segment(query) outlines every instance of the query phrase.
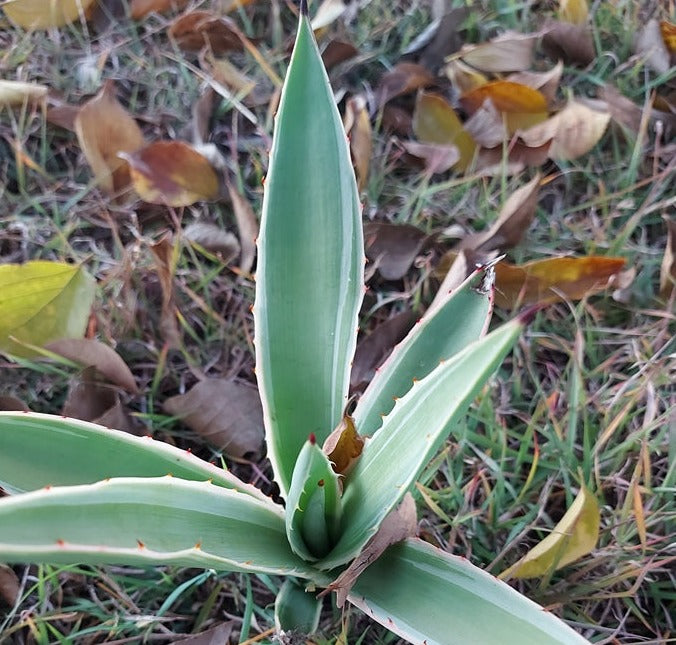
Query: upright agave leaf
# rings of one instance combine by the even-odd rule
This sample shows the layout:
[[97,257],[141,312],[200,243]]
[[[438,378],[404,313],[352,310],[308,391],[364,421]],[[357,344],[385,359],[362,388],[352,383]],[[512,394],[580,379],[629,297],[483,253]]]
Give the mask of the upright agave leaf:
[[293,467],[305,439],[313,432],[320,444],[340,421],[347,399],[350,366],[356,343],[357,316],[363,293],[363,238],[357,188],[351,164],[346,137],[307,15],[302,16],[277,115],[264,197],[256,284],[255,321],[256,370],[264,409],[268,452],[284,496],[289,489]]

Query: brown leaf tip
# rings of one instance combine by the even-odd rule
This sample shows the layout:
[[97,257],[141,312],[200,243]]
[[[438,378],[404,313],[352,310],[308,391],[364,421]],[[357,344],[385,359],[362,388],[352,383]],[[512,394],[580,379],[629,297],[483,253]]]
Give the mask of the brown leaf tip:
[[137,539],[136,541],[139,549],[145,549],[145,545],[142,541]]
[[308,440],[312,446],[316,444],[316,437],[315,433],[310,433],[308,437]]
[[307,16],[308,14],[308,9],[307,0],[300,0],[300,11],[301,15]]

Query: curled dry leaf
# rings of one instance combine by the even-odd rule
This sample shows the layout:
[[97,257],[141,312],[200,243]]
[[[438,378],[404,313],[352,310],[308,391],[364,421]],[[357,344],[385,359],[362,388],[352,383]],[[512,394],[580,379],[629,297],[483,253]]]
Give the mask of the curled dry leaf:
[[387,280],[398,280],[406,274],[418,253],[428,239],[426,234],[418,228],[408,224],[398,225],[381,222],[371,222],[364,225],[364,232],[366,255],[369,260],[375,263],[382,277]]
[[379,108],[395,97],[411,93],[421,88],[427,87],[435,83],[435,79],[427,69],[417,64],[404,62],[398,64],[391,70],[383,75],[376,91],[377,103]]
[[488,230],[467,237],[460,242],[457,249],[467,249],[479,252],[487,252],[493,250],[503,250],[517,245],[528,230],[535,214],[541,179],[539,172],[532,180],[512,193],[505,202],[495,223]]
[[529,70],[532,64],[533,50],[536,42],[541,34],[522,34],[511,32],[507,32],[488,42],[476,45],[464,45],[458,54],[464,62],[482,71],[496,73]]
[[647,65],[655,72],[659,74],[666,74],[671,67],[671,56],[663,37],[658,20],[652,19],[646,23],[637,35],[635,45],[635,52],[644,58]]
[[664,218],[667,226],[667,242],[660,272],[660,295],[664,298],[668,298],[670,294],[676,287],[676,220],[669,219],[665,216]]
[[114,404],[102,414],[91,421],[108,428],[117,430],[137,436],[143,436],[147,434],[148,430],[144,423],[139,419],[131,414],[122,403],[118,395]]
[[505,121],[503,114],[498,111],[491,99],[486,99],[483,103],[464,124],[464,129],[472,138],[476,143],[483,147],[491,148],[500,145],[508,139],[508,134]]
[[183,233],[184,238],[202,247],[209,252],[219,254],[224,264],[229,264],[240,252],[241,248],[237,237],[233,234],[225,230],[220,226],[215,224],[203,222],[195,222],[187,227]]
[[0,395],[0,411],[23,411],[27,412],[31,410],[22,400],[16,397],[8,395]]
[[540,124],[518,133],[527,146],[535,147],[540,146],[550,140],[549,157],[554,160],[570,160],[575,159],[589,152],[599,141],[605,132],[610,119],[610,112],[597,110],[573,98],[565,108],[552,117]]
[[93,367],[110,382],[121,387],[134,394],[138,394],[139,391],[133,376],[129,368],[117,352],[110,347],[96,340],[77,338],[71,339],[62,339],[46,344],[46,349],[67,359],[86,367]]
[[259,453],[263,439],[263,413],[257,388],[225,379],[207,379],[198,383],[187,393],[169,398],[163,403],[164,410],[171,415],[181,418],[184,423],[203,438],[210,444],[232,457],[241,458],[250,453]]
[[444,68],[444,72],[453,85],[458,89],[460,93],[466,93],[489,82],[488,78],[485,75],[464,63],[459,59],[451,59]]
[[338,426],[326,439],[322,449],[329,459],[335,472],[340,475],[346,475],[352,466],[361,454],[364,446],[364,439],[358,433],[353,420],[349,415],[345,415]]
[[181,9],[187,5],[190,0],[131,0],[130,9],[131,17],[136,20],[139,20],[151,13],[162,13],[176,9]]
[[79,375],[71,379],[68,394],[62,410],[62,415],[91,422],[99,418],[116,405],[119,398],[115,387],[107,383],[102,382],[95,367],[86,367]]
[[607,84],[598,89],[598,98],[605,102],[612,119],[617,123],[635,134],[639,133],[643,110],[631,100],[622,94],[612,85]]
[[169,36],[174,39],[178,47],[184,51],[198,51],[205,47],[209,48],[216,56],[232,51],[243,51],[243,45],[233,21],[225,17],[220,17],[210,11],[196,10],[184,14],[175,19],[168,31]]
[[130,182],[129,168],[126,162],[118,155],[133,153],[143,147],[145,142],[142,132],[136,122],[116,99],[114,82],[108,80],[97,95],[82,106],[74,122],[77,138],[97,182],[104,191],[110,194],[117,193],[127,188]]
[[513,578],[525,579],[545,576],[591,552],[595,547],[598,540],[600,525],[600,512],[598,502],[592,493],[583,486],[573,503],[551,532],[522,558],[499,576],[500,579]]
[[252,207],[248,200],[228,181],[228,190],[231,200],[239,232],[241,249],[240,270],[243,274],[248,274],[252,268],[256,254],[256,240],[258,236],[259,228],[257,219]]
[[372,130],[365,97],[358,95],[347,100],[344,118],[344,126],[350,140],[350,149],[359,189],[363,190],[367,185],[370,162],[372,154]]
[[545,98],[548,106],[552,105],[555,99],[563,71],[563,63],[560,59],[555,66],[548,71],[540,72],[525,71],[521,72],[517,72],[508,76],[506,80],[524,85],[540,91]]
[[394,105],[389,104],[384,106],[382,113],[382,127],[385,132],[390,132],[405,137],[409,137],[413,135],[412,117],[409,111]]
[[14,607],[18,603],[21,593],[21,584],[16,574],[8,565],[0,564],[0,598],[7,606]]
[[156,243],[151,245],[150,249],[155,261],[155,269],[160,284],[162,299],[159,325],[166,345],[170,348],[177,348],[181,346],[181,335],[177,320],[174,293],[174,279],[176,264],[178,256],[178,246],[173,243],[171,233],[167,233]]
[[560,19],[564,22],[571,23],[577,25],[582,25],[587,22],[589,11],[587,0],[560,0],[560,5],[558,14]]
[[20,106],[25,103],[38,103],[45,100],[48,92],[48,87],[41,84],[7,80],[0,80],[0,105]]
[[44,0],[13,0],[2,4],[2,9],[10,20],[24,29],[46,29],[63,26],[83,17],[87,9],[93,4],[94,0],[58,0],[57,2]]
[[406,493],[399,507],[393,511],[384,519],[375,535],[371,538],[362,551],[353,561],[347,569],[322,592],[319,596],[336,591],[336,603],[339,608],[343,606],[352,588],[363,571],[379,557],[388,547],[405,539],[417,535],[417,521],[415,503],[410,493]]
[[201,200],[213,200],[219,195],[219,183],[217,175],[208,160],[187,143],[178,141],[159,141],[148,145],[132,153],[120,153],[129,165],[133,187],[142,199],[149,203],[163,204],[172,207],[187,206]]
[[417,97],[413,120],[413,130],[416,137],[424,143],[434,143],[444,145],[453,145],[458,149],[459,157],[457,168],[462,171],[466,170],[472,162],[477,148],[476,144],[469,133],[465,130],[461,121],[451,106],[442,96],[422,91]]
[[542,41],[542,46],[547,55],[554,60],[561,60],[567,64],[585,67],[595,60],[596,54],[591,30],[587,24],[580,25],[548,19],[544,26],[544,33]]
[[460,153],[456,145],[428,143],[422,143],[414,141],[406,141],[401,144],[408,154],[422,160],[425,166],[426,173],[430,175],[446,172],[460,161]]
[[326,46],[322,52],[322,59],[327,70],[329,70],[340,63],[355,57],[359,53],[357,49],[353,44],[342,40],[332,39]]

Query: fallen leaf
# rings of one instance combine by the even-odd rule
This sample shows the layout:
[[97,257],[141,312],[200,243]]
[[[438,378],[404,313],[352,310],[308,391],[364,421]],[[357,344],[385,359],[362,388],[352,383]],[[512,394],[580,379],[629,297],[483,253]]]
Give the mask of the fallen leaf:
[[174,20],[168,30],[168,34],[176,43],[179,48],[184,51],[198,51],[205,47],[209,48],[215,56],[234,51],[243,51],[244,47],[233,21],[226,17],[220,17],[210,11],[196,10],[183,14]]
[[240,266],[239,269],[244,274],[248,274],[252,268],[256,254],[256,241],[259,230],[258,221],[251,205],[245,197],[229,182],[227,184],[238,228],[241,248]]
[[80,337],[84,335],[95,293],[95,281],[81,266],[58,262],[34,261],[23,264],[4,264],[0,266],[0,351],[23,357],[32,357],[40,354],[21,343],[40,346],[63,337]]
[[384,105],[382,113],[382,127],[384,131],[394,133],[404,137],[409,137],[413,135],[412,119],[411,115],[407,110],[391,104]]
[[375,94],[377,98],[377,104],[380,108],[395,97],[411,93],[419,89],[435,84],[435,79],[427,69],[417,64],[404,62],[398,64],[391,70],[382,76]]
[[560,0],[560,5],[558,15],[562,21],[577,25],[582,25],[586,23],[588,18],[589,12],[587,0]]
[[635,135],[639,132],[643,110],[631,100],[622,94],[612,85],[607,84],[598,89],[598,97],[606,103],[612,119]]
[[571,99],[565,108],[552,117],[540,124],[519,132],[519,136],[528,146],[537,147],[550,140],[549,157],[554,160],[570,160],[575,159],[589,152],[599,141],[605,132],[610,119],[610,112],[593,109],[578,100]]
[[136,122],[116,99],[114,82],[108,80],[97,95],[81,107],[74,124],[78,141],[97,182],[104,191],[110,194],[118,193],[128,187],[130,183],[129,165],[118,155],[132,153],[143,147],[145,142],[142,132]]
[[183,232],[183,237],[189,241],[199,245],[209,252],[217,254],[220,256],[224,264],[228,264],[236,257],[240,254],[241,248],[237,237],[233,234],[225,230],[220,226],[215,224],[204,222],[195,222],[187,227]]
[[329,435],[325,441],[322,449],[329,459],[335,472],[340,475],[346,475],[354,464],[361,454],[364,446],[364,438],[359,435],[354,424],[353,420],[349,415],[345,415],[334,431]]
[[13,607],[18,604],[21,593],[21,584],[16,574],[8,565],[0,564],[0,597],[8,606]]
[[240,458],[249,453],[259,453],[263,439],[263,413],[257,388],[225,379],[207,379],[197,383],[188,393],[168,398],[163,406],[167,413],[181,418],[184,423],[209,443],[230,456]]
[[485,75],[464,63],[459,59],[451,59],[444,68],[444,72],[453,85],[461,93],[468,92],[489,82],[488,78]]
[[512,193],[503,205],[498,218],[488,230],[468,236],[460,242],[457,249],[469,249],[480,252],[487,252],[493,250],[503,250],[517,245],[528,230],[535,214],[541,179],[539,172],[532,180]]
[[513,578],[524,579],[544,576],[577,560],[592,551],[595,547],[598,539],[600,527],[600,512],[598,502],[592,493],[583,486],[573,503],[549,535],[527,553],[524,557],[498,576],[501,579]]
[[101,34],[118,25],[126,19],[128,3],[127,0],[96,0],[91,8],[90,15],[90,21],[93,26],[96,33]]
[[347,8],[343,0],[323,0],[311,22],[311,26],[314,31],[320,30],[330,25],[342,15]]
[[72,132],[75,132],[75,122],[80,110],[79,106],[69,104],[59,100],[48,97],[49,103],[46,114],[46,120],[50,123],[58,126]]
[[663,259],[661,264],[660,275],[660,296],[667,299],[676,285],[676,220],[670,219],[664,216],[667,227],[667,241]]
[[653,19],[648,21],[638,33],[636,38],[635,47],[636,53],[644,59],[648,67],[658,74],[665,74],[671,69],[671,58],[670,53],[663,39],[660,24],[657,20]]
[[379,325],[358,343],[353,362],[351,373],[351,386],[354,390],[365,383],[369,383],[375,374],[376,369],[381,365],[396,345],[403,340],[416,321],[417,315],[409,309],[390,317]]
[[173,243],[171,233],[167,233],[161,237],[159,241],[151,245],[150,249],[155,261],[156,272],[160,285],[162,297],[159,326],[166,345],[170,348],[181,348],[181,335],[177,320],[174,296],[174,277],[178,254],[178,247]]
[[212,75],[217,82],[223,85],[238,96],[240,99],[244,99],[255,89],[257,84],[256,80],[244,74],[226,59],[217,59],[209,54],[205,58],[206,65],[202,65],[203,68],[210,68]]
[[370,162],[372,154],[372,130],[365,97],[358,95],[347,100],[344,118],[344,126],[350,140],[350,150],[358,183],[359,190],[363,190],[367,185]]
[[407,492],[398,508],[385,517],[375,535],[371,538],[362,551],[352,562],[347,569],[322,591],[319,596],[335,591],[337,608],[342,608],[353,586],[361,574],[371,564],[391,545],[413,536],[417,533],[417,521],[415,503],[410,493]]
[[422,143],[414,141],[406,141],[400,143],[407,153],[423,161],[427,175],[446,172],[460,161],[460,153],[458,149],[455,145],[430,143]]
[[13,0],[2,4],[2,9],[10,20],[17,25],[25,29],[46,29],[63,26],[83,17],[85,12],[95,0],[61,0],[57,2],[42,0]]
[[381,222],[368,222],[364,227],[365,248],[367,258],[375,263],[382,277],[386,280],[397,280],[403,277],[408,271],[412,263],[428,238],[424,232],[414,226],[406,224],[398,225]]
[[585,67],[591,64],[596,59],[596,54],[592,34],[588,24],[580,25],[553,20],[547,20],[543,29],[544,33],[542,41],[542,48],[552,60],[560,60],[569,65],[574,65]]
[[464,124],[464,129],[479,146],[490,148],[500,145],[508,139],[508,132],[503,114],[497,110],[491,99],[486,99],[483,103]]
[[502,80],[491,82],[473,89],[461,96],[460,101],[463,108],[471,114],[481,108],[485,101],[490,100],[495,108],[504,115],[508,132],[512,134],[520,129],[525,129],[542,122],[546,120],[548,115],[547,102],[543,94],[537,90],[522,84]]
[[91,422],[113,429],[137,436],[143,436],[148,433],[148,429],[142,421],[130,414],[117,396],[114,404],[99,416],[91,420]]
[[46,349],[80,365],[93,367],[110,382],[123,388],[134,395],[139,393],[135,380],[129,368],[117,352],[110,347],[98,341],[80,338],[71,338],[58,340],[45,345]]
[[538,167],[544,164],[548,159],[551,140],[545,142],[539,146],[529,146],[518,140],[512,140],[505,147],[501,146],[489,149],[485,147],[479,151],[475,166],[476,170],[485,175],[495,174],[500,175],[505,174],[517,174],[527,167]]
[[151,13],[162,13],[176,9],[183,9],[189,2],[189,0],[131,0],[130,9],[131,17],[135,20],[139,20]]
[[579,300],[588,295],[602,291],[608,286],[611,278],[621,272],[626,262],[623,258],[592,256],[579,258],[563,257],[532,261],[518,266],[501,260],[495,267],[496,277],[495,304],[501,308],[512,309],[518,304],[552,303],[567,300]]
[[236,622],[232,620],[217,625],[207,630],[187,637],[179,640],[172,641],[173,645],[227,645],[230,641],[231,636]]
[[197,101],[194,103],[191,111],[192,115],[190,126],[186,130],[191,131],[194,145],[201,145],[205,143],[209,137],[211,116],[213,112],[216,93],[210,86],[207,86]]
[[413,130],[416,137],[424,143],[433,143],[445,145],[454,145],[459,151],[458,169],[464,171],[470,166],[474,158],[477,146],[469,133],[465,130],[461,121],[451,106],[442,96],[422,91],[417,97],[413,120]]
[[322,57],[325,67],[329,70],[339,64],[356,56],[359,52],[355,46],[348,42],[336,39],[332,39],[322,51]]
[[71,379],[68,394],[62,410],[63,415],[69,417],[91,422],[101,417],[117,403],[119,398],[115,387],[107,383],[102,382],[95,367],[86,367],[78,376]]
[[506,80],[524,85],[540,91],[545,98],[548,106],[551,106],[554,102],[563,71],[563,63],[560,59],[555,66],[549,70],[544,72],[535,72],[529,71],[517,72],[508,76]]
[[667,49],[672,55],[676,54],[676,25],[667,21],[660,21],[660,30],[663,41]]
[[[423,35],[415,39],[422,44],[422,50],[419,56],[419,63],[430,70],[437,71],[445,59],[459,50],[463,43],[459,30],[470,14],[470,7],[456,7],[445,13],[432,23],[424,32],[429,32],[428,41],[424,42]],[[406,52],[415,51],[414,42],[407,48]]]
[[31,410],[22,400],[13,396],[5,395],[0,395],[0,411],[23,411],[27,412]]
[[536,42],[541,34],[521,34],[513,32],[507,32],[485,43],[474,45],[464,45],[458,54],[464,62],[482,71],[495,73],[528,70],[532,64],[533,50]]
[[0,79],[0,105],[4,104],[12,106],[16,105],[20,106],[26,103],[38,103],[44,101],[48,92],[48,87],[40,84],[17,81],[3,80]]
[[132,153],[120,153],[128,163],[134,189],[144,201],[175,207],[187,206],[201,200],[213,200],[219,195],[219,184],[217,175],[208,160],[187,143],[179,141],[159,141],[150,144]]

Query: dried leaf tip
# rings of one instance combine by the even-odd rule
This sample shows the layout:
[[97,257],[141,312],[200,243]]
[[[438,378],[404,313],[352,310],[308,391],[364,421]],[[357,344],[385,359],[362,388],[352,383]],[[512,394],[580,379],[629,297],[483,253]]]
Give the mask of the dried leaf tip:
[[300,11],[301,15],[306,16],[308,15],[308,7],[307,0],[300,0]]

